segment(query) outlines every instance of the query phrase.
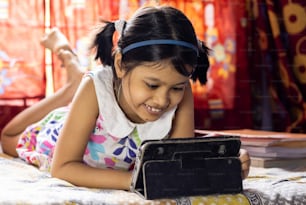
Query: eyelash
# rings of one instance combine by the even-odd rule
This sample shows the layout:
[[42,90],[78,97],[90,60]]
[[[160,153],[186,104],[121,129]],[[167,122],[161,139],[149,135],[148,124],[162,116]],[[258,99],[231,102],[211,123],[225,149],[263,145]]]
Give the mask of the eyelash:
[[184,89],[184,87],[174,87],[173,90],[178,91],[183,91]]
[[[159,86],[158,85],[154,85],[152,84],[146,83],[147,87],[153,90],[158,88]],[[177,92],[182,91],[183,91],[185,87],[174,87],[172,89],[175,91],[179,91]]]
[[158,85],[154,85],[152,84],[146,83],[147,87],[151,89],[155,89],[158,88]]

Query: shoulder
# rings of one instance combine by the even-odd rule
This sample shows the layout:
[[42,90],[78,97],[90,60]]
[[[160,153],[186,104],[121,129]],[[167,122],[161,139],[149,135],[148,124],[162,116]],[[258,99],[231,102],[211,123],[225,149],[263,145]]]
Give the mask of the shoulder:
[[101,78],[106,79],[107,77],[107,79],[111,78],[112,80],[113,76],[113,72],[111,67],[109,66],[101,66],[103,65],[99,66],[93,70],[91,70],[86,73],[85,72],[85,77],[89,77],[93,79],[94,80],[100,79],[101,81]]
[[86,99],[86,101],[90,100],[91,99],[96,99],[96,95],[94,82],[92,78],[86,78],[84,77],[81,82],[77,91],[74,98],[79,98]]

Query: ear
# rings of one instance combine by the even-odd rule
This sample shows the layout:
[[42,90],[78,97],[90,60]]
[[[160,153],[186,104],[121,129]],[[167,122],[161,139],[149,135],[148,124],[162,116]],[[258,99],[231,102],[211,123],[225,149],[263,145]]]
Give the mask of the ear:
[[122,59],[122,54],[120,52],[116,52],[114,61],[114,65],[117,77],[120,79],[125,75],[125,71],[122,67],[121,61]]

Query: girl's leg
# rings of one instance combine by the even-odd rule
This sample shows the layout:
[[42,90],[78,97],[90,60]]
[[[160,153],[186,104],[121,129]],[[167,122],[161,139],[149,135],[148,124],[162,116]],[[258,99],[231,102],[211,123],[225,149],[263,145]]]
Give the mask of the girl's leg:
[[30,125],[40,120],[48,114],[48,113],[56,108],[68,105],[71,101],[78,87],[83,75],[82,71],[80,70],[77,58],[73,53],[68,50],[61,50],[57,53],[59,58],[63,61],[63,65],[66,69],[67,73],[67,80],[66,84],[51,96],[47,97],[28,108],[21,112],[12,119],[3,129],[1,133],[1,143],[3,151],[8,154],[13,156],[17,156],[16,148],[19,138],[20,134]]

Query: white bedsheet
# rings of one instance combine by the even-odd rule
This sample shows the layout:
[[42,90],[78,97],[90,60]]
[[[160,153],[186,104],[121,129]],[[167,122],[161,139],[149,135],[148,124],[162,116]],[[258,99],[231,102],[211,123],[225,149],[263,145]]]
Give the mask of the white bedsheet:
[[127,191],[117,190],[91,189],[83,187],[77,187],[65,181],[51,177],[49,173],[40,171],[35,167],[27,164],[19,159],[9,158],[0,153],[0,204],[89,204],[103,204],[108,205],[121,204],[127,205],[131,204],[135,205],[139,204],[166,205],[175,205],[179,204],[194,205],[262,205],[266,204],[273,205],[306,205],[306,168],[302,168],[292,171],[274,168],[266,169],[252,167],[250,175],[243,183],[244,188],[244,192],[240,194],[226,195],[214,195],[173,199],[167,199],[150,201],[142,199],[137,195]]

